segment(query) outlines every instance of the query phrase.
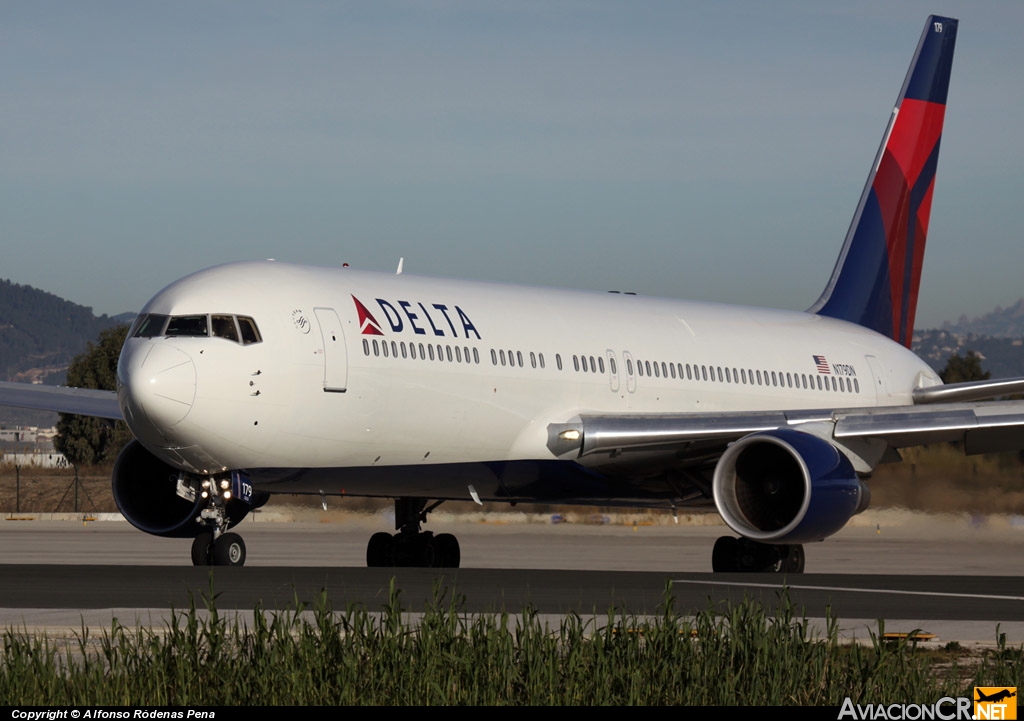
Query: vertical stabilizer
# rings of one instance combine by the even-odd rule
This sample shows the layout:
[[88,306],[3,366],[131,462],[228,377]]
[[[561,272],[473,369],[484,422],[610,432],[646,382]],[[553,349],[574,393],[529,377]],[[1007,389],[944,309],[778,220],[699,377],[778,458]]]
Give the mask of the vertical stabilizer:
[[958,23],[957,19],[929,16],[845,240],[839,258],[825,291],[808,311],[860,324],[890,337],[910,348],[911,343],[940,141]]

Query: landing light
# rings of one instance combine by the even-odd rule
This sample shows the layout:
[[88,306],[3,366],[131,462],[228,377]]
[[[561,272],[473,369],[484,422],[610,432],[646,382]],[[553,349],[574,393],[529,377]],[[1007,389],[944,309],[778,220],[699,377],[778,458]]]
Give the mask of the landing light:
[[573,429],[560,432],[559,436],[562,440],[575,441],[579,440],[581,438],[581,434],[579,430]]

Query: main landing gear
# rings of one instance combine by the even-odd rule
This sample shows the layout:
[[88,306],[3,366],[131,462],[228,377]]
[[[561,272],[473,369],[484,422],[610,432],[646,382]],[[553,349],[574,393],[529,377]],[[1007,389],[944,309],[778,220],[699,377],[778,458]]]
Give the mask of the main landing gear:
[[397,498],[395,502],[395,525],[398,532],[394,535],[382,532],[374,534],[368,542],[366,555],[368,567],[388,567],[392,566],[415,567],[436,567],[459,568],[461,556],[458,540],[451,534],[440,534],[436,536],[431,532],[421,530],[420,525],[426,522],[426,515],[444,501],[439,501],[427,507],[428,500],[420,498]]
[[714,572],[754,572],[777,573],[800,573],[804,572],[805,558],[803,546],[798,544],[766,544],[743,538],[724,536],[717,539],[712,552],[712,567]]

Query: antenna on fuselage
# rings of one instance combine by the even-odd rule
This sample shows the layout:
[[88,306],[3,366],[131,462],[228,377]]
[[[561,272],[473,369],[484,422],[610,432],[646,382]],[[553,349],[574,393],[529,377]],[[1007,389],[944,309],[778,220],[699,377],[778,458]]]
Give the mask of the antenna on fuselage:
[[400,275],[403,271],[404,257],[400,257],[397,268],[396,273],[396,275]]

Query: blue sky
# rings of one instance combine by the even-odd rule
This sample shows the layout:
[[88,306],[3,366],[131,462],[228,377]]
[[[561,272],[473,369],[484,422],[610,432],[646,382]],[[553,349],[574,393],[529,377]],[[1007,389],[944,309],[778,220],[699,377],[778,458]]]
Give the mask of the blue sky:
[[138,309],[157,289],[194,270],[230,260],[261,258],[392,271],[403,256],[407,272],[802,309],[815,301],[829,275],[927,14],[961,18],[918,313],[918,328],[988,311],[1022,297],[1024,169],[1024,3],[1018,2],[577,2],[42,2],[0,2],[0,277],[36,286],[108,314]]

